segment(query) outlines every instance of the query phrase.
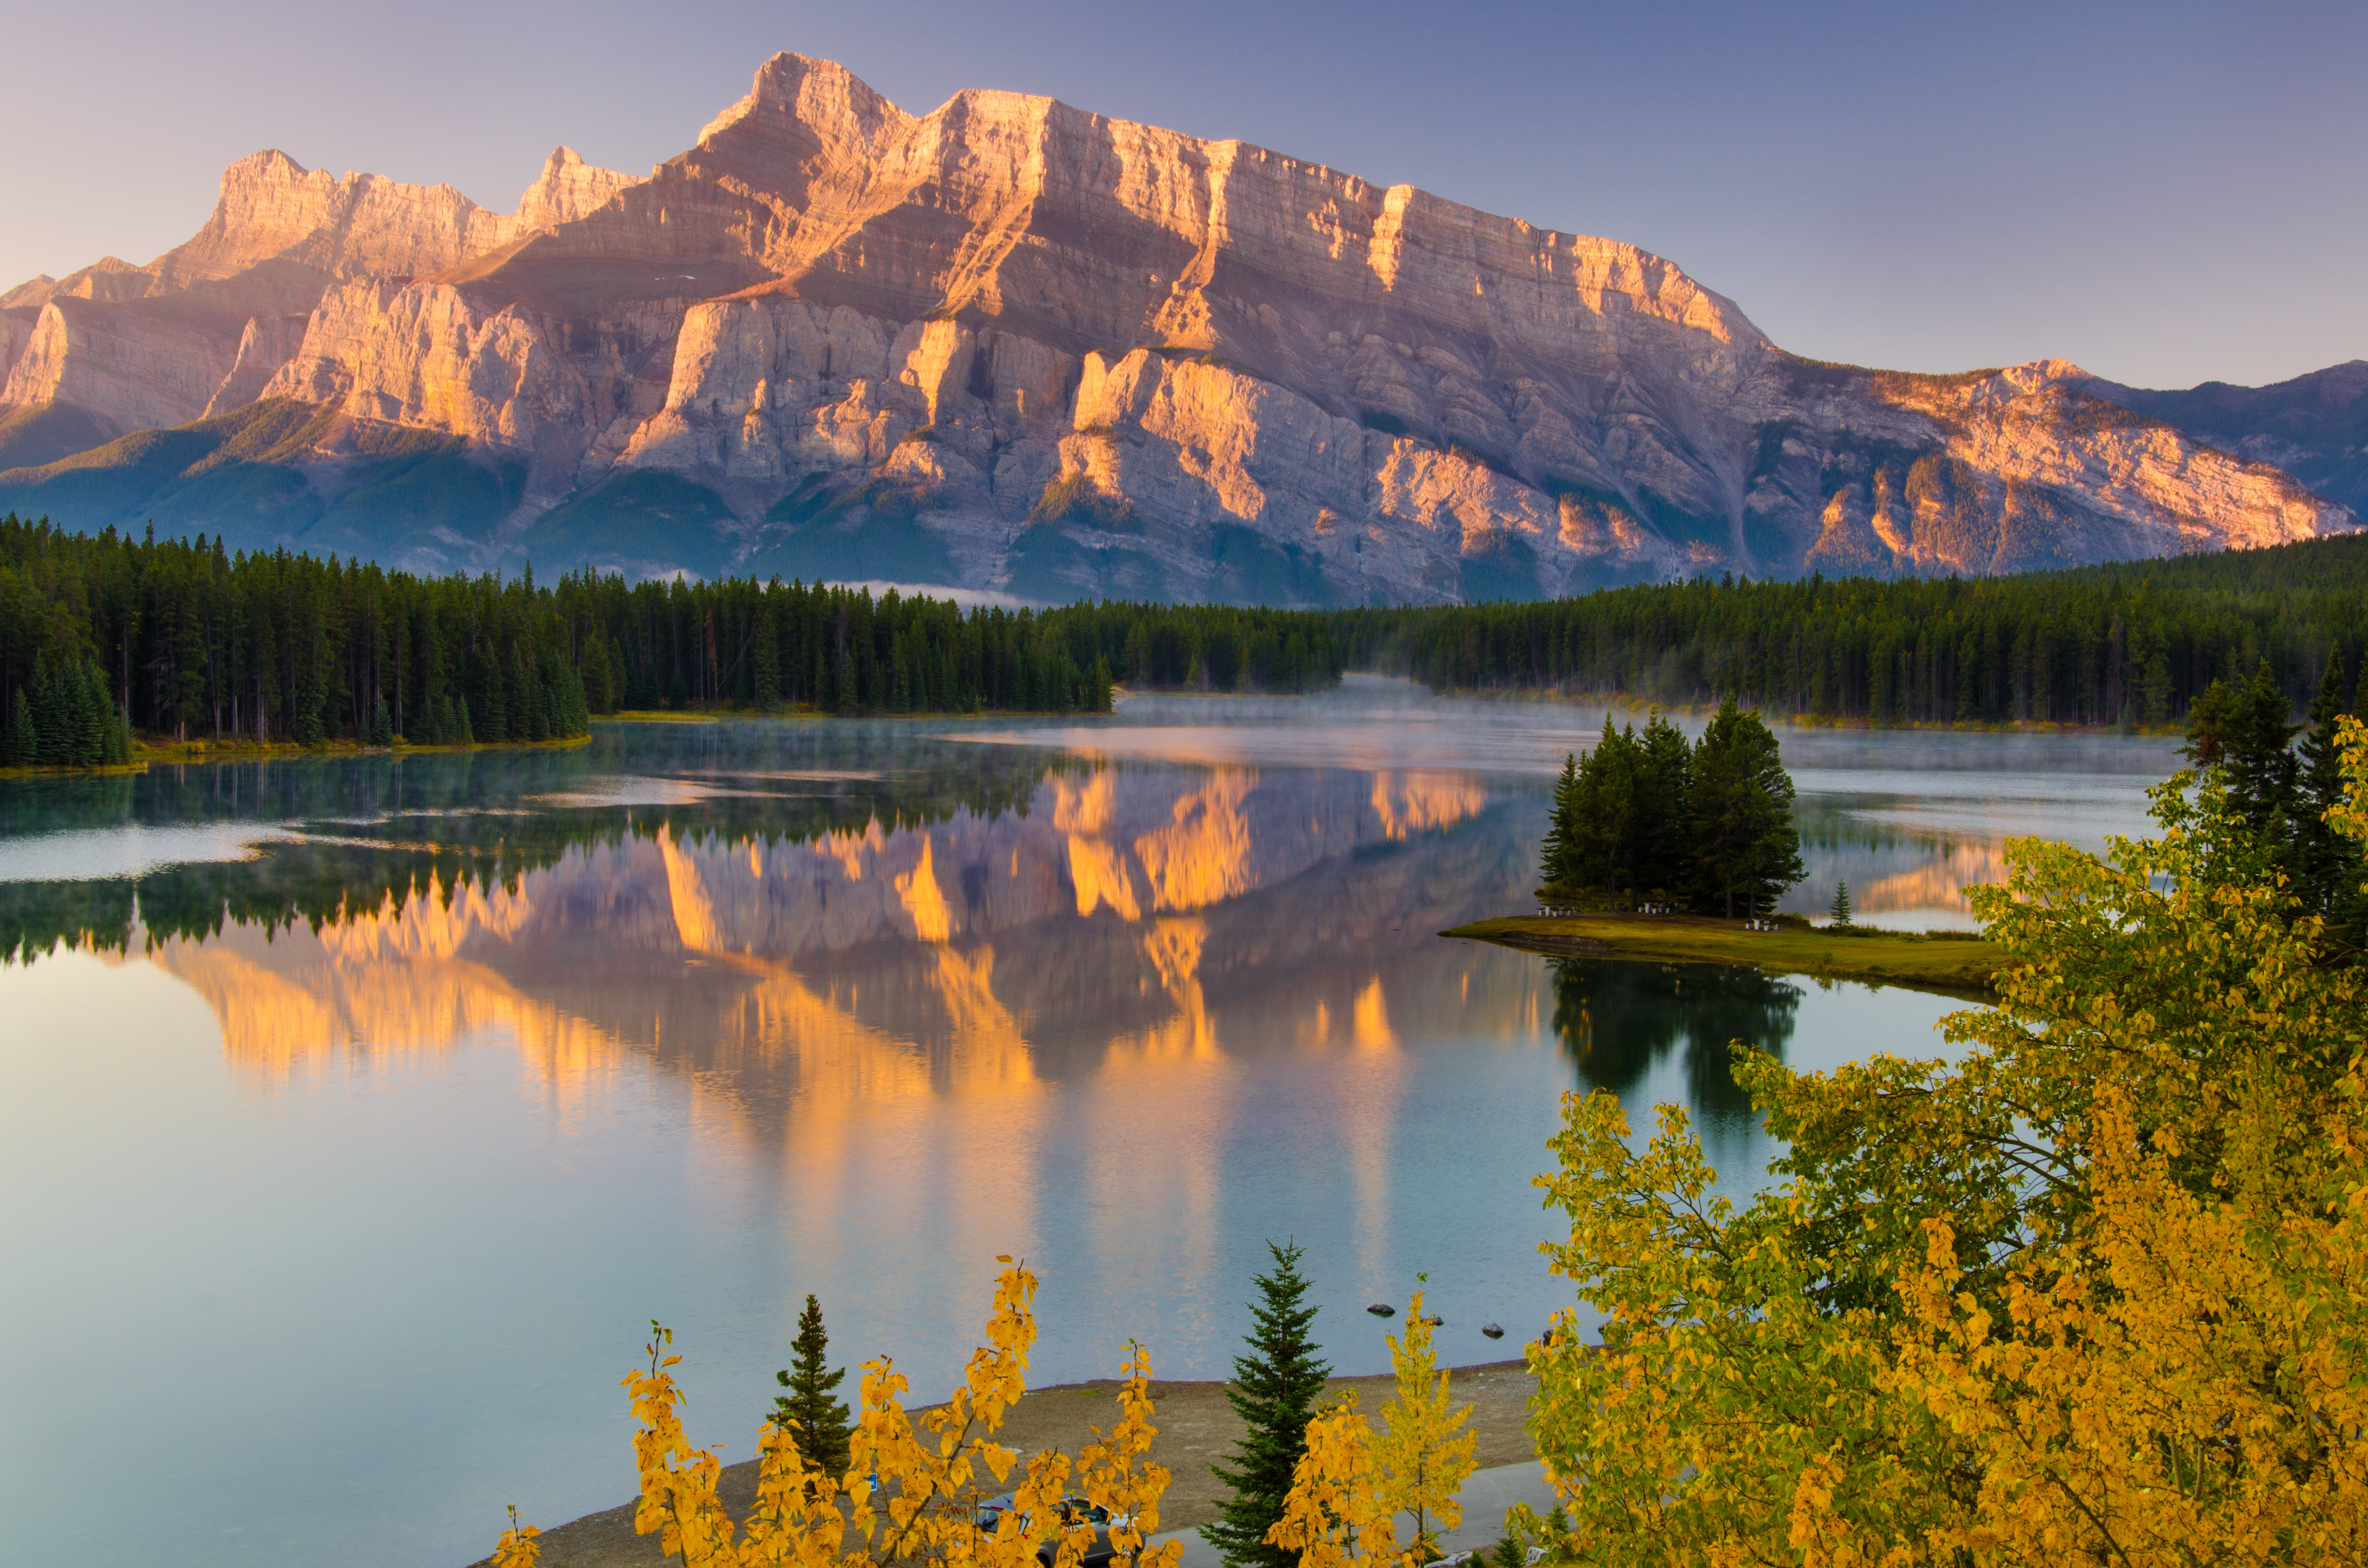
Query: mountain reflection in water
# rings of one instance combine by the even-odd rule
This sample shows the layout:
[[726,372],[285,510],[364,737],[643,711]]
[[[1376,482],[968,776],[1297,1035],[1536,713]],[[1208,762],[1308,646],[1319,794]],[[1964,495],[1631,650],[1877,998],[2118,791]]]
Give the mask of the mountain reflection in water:
[[[495,1023],[557,1079],[629,1048],[690,1073],[732,1074],[732,1096],[763,1120],[904,1092],[992,1093],[1037,1075],[1090,1070],[1099,1053],[1207,1051],[1220,1015],[1232,1051],[1383,1040],[1404,962],[1436,968],[1460,958],[1429,934],[1479,902],[1518,895],[1530,834],[1515,801],[1485,824],[1487,791],[1460,775],[1053,769],[1021,800],[885,827],[862,801],[863,824],[797,834],[742,799],[677,807],[437,820],[396,810],[355,831],[381,842],[275,845],[265,860],[183,867],[113,890],[105,913],[51,903],[75,929],[52,936],[144,955],[207,998],[233,1061],[272,1076],[336,1052],[431,1049]],[[39,883],[7,890],[23,905]]]
[[[765,1415],[806,1290],[822,1295],[844,1361],[892,1353],[921,1398],[941,1396],[974,1339],[990,1259],[1021,1255],[1043,1279],[1037,1381],[1107,1375],[1129,1335],[1154,1346],[1163,1376],[1222,1377],[1244,1331],[1247,1282],[1271,1235],[1307,1244],[1327,1355],[1346,1371],[1384,1369],[1383,1330],[1360,1309],[1429,1273],[1450,1362],[1501,1357],[1482,1323],[1529,1335],[1571,1296],[1535,1251],[1554,1226],[1533,1187],[1566,1089],[1612,1088],[1641,1131],[1656,1099],[1688,1103],[1728,1194],[1762,1182],[1770,1149],[1726,1066],[1730,1037],[1812,1069],[1881,1050],[1930,1051],[1943,998],[1697,969],[1545,960],[1434,933],[1527,905],[1554,769],[1601,717],[1544,706],[1474,713],[1422,699],[1372,713],[1338,704],[1129,703],[1148,721],[1042,729],[878,722],[605,726],[582,748],[250,762],[0,783],[0,1180],[26,1199],[0,1216],[0,1247],[40,1289],[9,1297],[12,1328],[42,1350],[11,1398],[45,1439],[0,1485],[28,1552],[68,1560],[107,1497],[106,1453],[135,1419],[156,1452],[124,1555],[201,1564],[467,1562],[513,1500],[544,1524],[613,1504],[632,1486],[614,1378],[650,1316],[682,1326],[700,1440],[743,1441]],[[1836,787],[1803,804],[1812,908],[1846,875],[1861,903],[1926,925],[1996,858],[1995,795],[2027,815],[2053,787],[2019,754],[2017,778],[1961,769],[1929,801],[1906,766],[1864,798]],[[229,1388],[212,1372],[233,1324],[269,1342]]]

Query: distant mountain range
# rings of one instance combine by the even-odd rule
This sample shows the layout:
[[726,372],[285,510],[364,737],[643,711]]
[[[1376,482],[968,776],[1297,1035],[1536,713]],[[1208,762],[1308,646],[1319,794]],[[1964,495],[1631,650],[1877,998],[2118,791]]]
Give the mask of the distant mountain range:
[[2368,504],[2368,363],[2357,360],[2270,388],[2127,389],[2056,360],[1944,377],[1877,371],[1799,358],[1667,261],[1618,242],[1545,230],[1243,144],[1201,141],[1011,93],[963,92],[924,119],[906,114],[832,62],[780,54],[687,152],[637,179],[555,152],[512,214],[490,213],[452,190],[307,170],[276,151],[232,165],[213,216],[191,241],[140,268],[113,259],[0,294],[0,507],[74,525],[217,533],[231,546],[359,554],[421,571],[533,566],[937,584],[1053,601],[1090,595],[1326,605],[1524,597],[1696,574],[1975,574],[2271,543],[2355,530]]

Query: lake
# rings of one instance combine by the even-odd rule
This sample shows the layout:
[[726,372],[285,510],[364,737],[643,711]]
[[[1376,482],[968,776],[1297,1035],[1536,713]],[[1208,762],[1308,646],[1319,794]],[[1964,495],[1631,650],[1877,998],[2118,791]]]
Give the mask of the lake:
[[[839,1362],[893,1354],[922,1399],[941,1396],[978,1335],[998,1253],[1023,1256],[1042,1280],[1034,1382],[1110,1375],[1136,1336],[1164,1378],[1225,1376],[1268,1237],[1304,1244],[1329,1356],[1342,1372],[1386,1370],[1385,1324],[1361,1310],[1429,1280],[1445,1359],[1502,1359],[1569,1301],[1535,1252],[1554,1229],[1532,1186],[1566,1090],[1611,1087],[1643,1126],[1657,1100],[1688,1104],[1730,1191],[1760,1182],[1770,1145],[1727,1074],[1723,1042],[1739,1036],[1808,1069],[1880,1051],[1938,1055],[1946,997],[1697,968],[1551,960],[1434,935],[1466,919],[1526,911],[1554,772],[1604,721],[1596,706],[1440,701],[1404,683],[1356,677],[1321,699],[1132,698],[1110,720],[605,723],[575,749],[251,762],[1,783],[0,1148],[0,1327],[17,1358],[0,1426],[0,1501],[27,1562],[458,1566],[490,1550],[511,1503],[545,1528],[629,1498],[634,1487],[622,1390],[654,1316],[676,1328],[692,1437],[748,1458],[808,1290],[822,1298]],[[2163,739],[1782,730],[1811,874],[1784,907],[1821,914],[1843,878],[1862,919],[1914,928],[1970,923],[1959,890],[1999,876],[2005,838],[2036,833],[2088,846],[2146,828],[2144,790],[2177,761]]]

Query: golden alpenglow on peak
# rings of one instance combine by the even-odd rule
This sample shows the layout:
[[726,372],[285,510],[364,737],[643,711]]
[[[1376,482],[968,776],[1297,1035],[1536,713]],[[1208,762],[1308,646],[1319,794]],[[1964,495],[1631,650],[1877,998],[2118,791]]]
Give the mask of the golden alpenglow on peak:
[[[507,216],[451,189],[310,170],[275,150],[233,164],[204,228],[144,268],[111,263],[17,287],[0,306],[0,505],[84,528],[182,516],[238,548],[319,545],[426,571],[514,566],[907,582],[1053,601],[1097,596],[1315,606],[1518,599],[1702,574],[1976,574],[2296,540],[2356,528],[2348,468],[2306,477],[2239,456],[2244,436],[2181,426],[2194,410],[2094,379],[2062,358],[1957,378],[1894,374],[1797,358],[1670,261],[1616,240],[1553,230],[1235,141],[1206,141],[1019,93],[968,89],[916,117],[833,62],[780,52],[687,150],[640,179],[590,166],[562,146]],[[287,477],[231,503],[119,436],[246,415],[265,403],[304,411],[268,458]],[[380,488],[385,452],[440,439],[453,460]],[[64,460],[138,472],[107,486],[64,479]]]

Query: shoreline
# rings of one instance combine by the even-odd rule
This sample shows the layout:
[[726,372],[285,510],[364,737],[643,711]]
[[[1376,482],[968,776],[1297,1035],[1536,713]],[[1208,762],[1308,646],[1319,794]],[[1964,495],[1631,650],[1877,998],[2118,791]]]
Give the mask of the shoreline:
[[401,742],[390,746],[375,746],[347,740],[329,741],[314,746],[293,742],[134,741],[134,755],[125,763],[87,767],[70,765],[0,767],[0,778],[82,778],[142,774],[153,766],[186,766],[244,761],[292,760],[334,756],[439,755],[501,750],[566,749],[588,744],[589,734],[539,741],[458,744],[416,744]]
[[1476,940],[1548,956],[1744,965],[1776,973],[1907,987],[1983,1002],[1993,998],[1995,975],[2007,960],[2003,949],[1987,939],[1884,932],[1856,926],[1847,935],[1818,927],[1785,926],[1772,931],[1748,931],[1743,923],[1703,916],[1592,914],[1570,916],[1508,916],[1476,921],[1438,933],[1444,937]]
[[[1785,714],[1752,708],[1738,699],[1737,707],[1759,713],[1770,725],[1782,723],[1799,730],[1880,733],[1932,733],[2044,735],[2078,737],[2180,738],[2186,734],[2185,723],[2137,724],[2125,728],[2117,722],[2085,723],[2048,720],[1939,720],[1878,721],[1869,716],[1800,712]],[[1349,671],[1343,673],[1408,681],[1434,699],[1481,702],[1526,702],[1615,710],[1639,716],[1656,710],[1670,716],[1698,717],[1717,711],[1716,699],[1665,700],[1621,693],[1566,691],[1550,687],[1452,688],[1435,691],[1416,677],[1378,671]]]
[[[1224,1396],[1227,1380],[1154,1381],[1151,1387],[1157,1436],[1149,1458],[1171,1470],[1171,1481],[1159,1510],[1161,1537],[1215,1519],[1215,1499],[1226,1494],[1208,1467],[1230,1458],[1243,1427]],[[1470,1429],[1479,1436],[1476,1460],[1483,1468],[1534,1459],[1525,1426],[1533,1381],[1523,1359],[1508,1360],[1450,1369],[1452,1402],[1474,1406]],[[1021,1457],[1053,1449],[1073,1453],[1091,1438],[1090,1425],[1108,1427],[1116,1415],[1117,1379],[1031,1388],[1008,1415],[996,1438]],[[659,1535],[637,1536],[632,1528],[635,1500],[544,1529],[539,1539],[544,1568],[665,1568],[673,1562],[658,1550]],[[724,1466],[717,1494],[736,1524],[755,1502],[757,1461],[751,1458]],[[1355,1389],[1360,1410],[1370,1416],[1395,1387],[1392,1374],[1329,1379],[1326,1395]],[[753,1448],[754,1433],[712,1434],[693,1433],[693,1441],[720,1443],[723,1455]],[[619,1449],[629,1452],[630,1432],[620,1421]],[[487,1526],[488,1551],[507,1522]],[[471,1567],[487,1568],[489,1556]]]

